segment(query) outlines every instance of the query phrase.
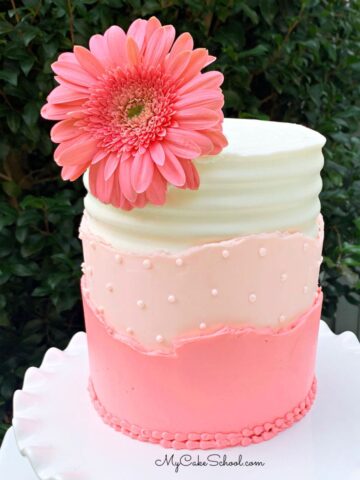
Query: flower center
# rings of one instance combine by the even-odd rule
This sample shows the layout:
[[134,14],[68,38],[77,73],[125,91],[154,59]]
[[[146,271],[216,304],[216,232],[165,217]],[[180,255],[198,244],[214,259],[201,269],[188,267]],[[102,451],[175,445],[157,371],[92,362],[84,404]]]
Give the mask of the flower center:
[[176,88],[160,69],[151,68],[147,70],[136,69],[124,71],[118,68],[107,72],[90,93],[88,101],[83,105],[87,114],[79,125],[99,141],[99,146],[108,151],[120,154],[125,151],[135,154],[140,150],[146,149],[154,141],[163,139],[166,134],[166,129],[173,125],[173,116],[175,112]]
[[140,104],[136,104],[138,105],[135,105],[128,107],[127,111],[127,115],[129,119],[131,119],[140,115],[144,109],[144,105]]

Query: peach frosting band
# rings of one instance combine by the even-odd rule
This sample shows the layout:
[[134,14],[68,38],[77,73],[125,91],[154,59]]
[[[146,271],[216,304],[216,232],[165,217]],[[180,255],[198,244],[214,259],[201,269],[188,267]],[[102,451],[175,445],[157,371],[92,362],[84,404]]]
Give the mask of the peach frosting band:
[[92,306],[110,327],[120,335],[128,333],[148,349],[171,349],[172,343],[184,335],[195,334],[211,331],[220,325],[266,327],[280,328],[289,324],[307,311],[312,305],[317,292],[323,235],[323,217],[318,217],[318,234],[316,238],[311,238],[299,233],[274,232],[237,238],[189,248],[176,255],[158,251],[148,255],[124,251],[113,247],[91,231],[88,215],[84,214],[80,230],[84,253],[83,269],[85,280],[83,292],[87,295]]

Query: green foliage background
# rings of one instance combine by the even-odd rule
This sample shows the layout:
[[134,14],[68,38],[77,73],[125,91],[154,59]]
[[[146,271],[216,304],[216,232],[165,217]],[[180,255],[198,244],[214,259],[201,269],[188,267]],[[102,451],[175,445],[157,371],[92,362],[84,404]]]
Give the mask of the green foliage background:
[[62,51],[70,50],[74,43],[86,46],[90,36],[116,23],[126,28],[134,18],[156,15],[165,23],[173,23],[179,32],[191,31],[198,46],[206,46],[219,58],[215,66],[225,74],[226,115],[296,122],[315,128],[329,139],[325,150],[326,164],[323,172],[324,188],[321,199],[326,223],[325,260],[322,271],[322,284],[325,291],[324,317],[332,323],[339,296],[345,295],[350,302],[360,304],[360,164],[359,160],[360,78],[360,0],[346,1],[252,0],[247,1],[203,0],[103,0],[13,0],[0,2],[0,338],[0,439],[11,419],[11,400],[14,389],[20,387],[25,369],[31,365],[38,365],[48,346],[64,347],[73,333],[83,327],[79,290],[81,250],[77,236],[84,192],[81,183],[72,184],[60,182],[58,169],[52,159],[53,146],[49,139],[50,123],[39,118],[39,111],[54,83],[50,65]]

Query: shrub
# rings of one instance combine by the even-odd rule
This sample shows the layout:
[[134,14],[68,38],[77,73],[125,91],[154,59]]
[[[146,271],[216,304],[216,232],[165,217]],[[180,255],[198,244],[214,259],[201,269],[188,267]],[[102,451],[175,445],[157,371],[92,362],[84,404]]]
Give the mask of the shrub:
[[165,23],[173,23],[179,31],[191,31],[198,45],[206,45],[218,58],[217,66],[225,75],[226,115],[303,123],[321,132],[329,139],[325,150],[326,166],[323,173],[324,189],[321,199],[326,223],[325,260],[322,272],[322,283],[325,293],[324,317],[330,322],[334,317],[338,299],[343,294],[350,302],[360,303],[360,166],[357,155],[358,149],[360,64],[359,60],[360,2],[306,0],[252,0],[248,1],[202,0],[103,0],[13,0],[9,2],[0,1],[0,93],[2,100],[0,107],[0,286],[0,416],[3,432],[10,419],[10,404],[14,389],[20,387],[25,368],[38,364],[48,346],[64,347],[73,333],[83,327],[79,291],[81,252],[77,235],[84,191],[80,181],[75,184],[61,183],[58,170],[52,159],[53,147],[49,139],[49,123],[39,118],[39,111],[53,85],[50,65],[60,52],[71,49],[73,44],[87,45],[89,37],[115,23],[125,27],[136,17],[156,15]]

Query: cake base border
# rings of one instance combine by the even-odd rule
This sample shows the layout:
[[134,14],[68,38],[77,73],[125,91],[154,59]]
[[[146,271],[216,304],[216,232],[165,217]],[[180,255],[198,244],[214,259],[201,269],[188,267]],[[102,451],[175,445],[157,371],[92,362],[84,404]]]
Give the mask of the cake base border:
[[266,422],[264,424],[242,429],[240,432],[222,433],[185,433],[181,432],[175,433],[145,429],[118,418],[107,411],[98,398],[90,378],[88,388],[91,400],[95,409],[105,424],[109,425],[113,429],[139,441],[148,442],[161,445],[163,447],[178,450],[184,449],[189,450],[201,449],[199,450],[220,449],[237,446],[246,446],[268,440],[284,430],[290,427],[296,422],[302,419],[309,411],[316,397],[317,385],[316,377],[314,377],[312,384],[308,393],[304,399],[298,405],[288,412],[272,421]]

